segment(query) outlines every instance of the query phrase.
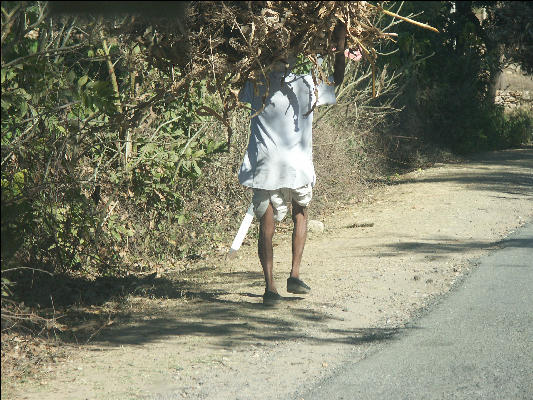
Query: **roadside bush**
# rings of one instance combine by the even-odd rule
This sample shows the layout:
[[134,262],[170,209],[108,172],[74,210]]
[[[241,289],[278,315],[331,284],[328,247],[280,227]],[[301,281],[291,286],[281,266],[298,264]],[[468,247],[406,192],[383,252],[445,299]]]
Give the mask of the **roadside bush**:
[[218,100],[206,90],[205,82],[188,82],[187,96],[173,97],[171,90],[178,69],[155,69],[150,63],[148,50],[144,45],[122,39],[114,30],[127,21],[67,17],[50,18],[46,15],[46,2],[2,3],[2,99],[1,110],[2,174],[2,291],[6,294],[23,289],[12,284],[28,271],[42,271],[58,274],[80,274],[89,279],[99,274],[117,274],[141,259],[145,265],[172,255],[177,258],[189,255],[183,244],[190,240],[185,201],[206,165],[227,149],[224,130],[214,130],[210,118],[198,116],[195,111],[201,103],[216,109]]
[[[428,143],[462,154],[519,146],[526,141],[528,118],[525,114],[506,116],[502,107],[495,105],[493,96],[494,80],[501,65],[501,47],[494,41],[490,24],[486,26],[475,16],[476,6],[473,2],[456,3],[454,11],[450,2],[426,2],[420,3],[406,2],[406,10],[421,10],[426,21],[440,30],[439,34],[405,26],[399,37],[398,44],[399,51],[388,59],[391,68],[402,73],[401,85],[405,88],[401,100],[405,107],[400,119],[402,132],[415,135]],[[493,3],[491,11],[497,13],[497,5]]]
[[416,107],[418,111],[417,118],[421,124],[419,135],[425,139],[438,145],[450,148],[456,153],[463,154],[514,147],[518,147],[527,142],[531,135],[531,115],[524,110],[518,110],[511,113],[505,113],[503,106],[493,104],[477,95],[475,90],[463,90],[464,85],[458,83],[452,86],[441,84],[440,86],[419,91]]
[[524,144],[527,144],[533,141],[533,113],[523,109],[516,109],[509,113],[504,114],[505,121],[504,126],[505,130],[503,136],[505,140],[507,147],[518,147]]

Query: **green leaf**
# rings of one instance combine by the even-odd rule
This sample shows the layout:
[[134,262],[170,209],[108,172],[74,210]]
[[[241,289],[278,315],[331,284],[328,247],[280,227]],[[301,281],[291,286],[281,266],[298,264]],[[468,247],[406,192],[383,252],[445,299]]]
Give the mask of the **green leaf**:
[[28,110],[28,104],[24,101],[20,103],[20,116],[23,117],[27,114]]
[[13,177],[13,181],[18,184],[23,184],[25,180],[24,171],[19,171],[15,173]]
[[196,162],[192,162],[193,167],[195,171],[198,175],[202,175],[202,172],[200,168]]
[[66,77],[68,81],[69,82],[73,82],[76,77],[76,75],[74,71],[72,70],[70,70]]
[[36,40],[32,42],[29,47],[29,53],[32,54],[36,53],[38,49],[38,41]]
[[89,76],[86,75],[82,76],[82,77],[78,79],[78,83],[77,83],[79,87],[80,87],[84,86],[87,82],[88,81],[88,77]]
[[32,99],[32,96],[28,93],[22,88],[21,88],[17,90],[17,93],[21,95],[24,99],[28,101]]
[[1,292],[2,296],[10,296],[12,293],[10,289],[10,287],[14,285],[14,282],[12,282],[8,279],[4,277],[2,277],[1,280],[1,286],[2,290]]

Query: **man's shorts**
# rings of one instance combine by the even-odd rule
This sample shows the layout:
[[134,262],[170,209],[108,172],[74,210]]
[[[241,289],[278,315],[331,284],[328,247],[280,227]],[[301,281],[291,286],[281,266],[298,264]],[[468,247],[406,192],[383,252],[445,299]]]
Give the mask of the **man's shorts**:
[[253,189],[253,195],[252,202],[254,206],[254,212],[257,219],[261,219],[268,207],[268,203],[272,203],[274,214],[274,219],[279,222],[284,219],[288,211],[288,206],[294,201],[302,207],[307,207],[312,198],[312,185],[310,184],[296,189],[284,188],[275,190]]

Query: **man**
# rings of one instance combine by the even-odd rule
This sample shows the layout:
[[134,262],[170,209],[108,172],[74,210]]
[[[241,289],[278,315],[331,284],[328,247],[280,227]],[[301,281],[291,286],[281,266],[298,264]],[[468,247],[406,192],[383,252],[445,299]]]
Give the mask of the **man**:
[[[263,301],[265,305],[273,305],[283,298],[278,294],[273,278],[273,251],[272,240],[276,221],[282,221],[288,210],[288,206],[292,203],[292,217],[294,224],[292,239],[292,268],[287,283],[287,291],[291,293],[304,294],[310,292],[310,287],[300,279],[300,266],[307,234],[308,206],[312,196],[312,189],[316,180],[312,157],[312,125],[313,115],[310,111],[315,103],[315,87],[311,75],[298,75],[286,72],[285,63],[274,66],[267,82],[257,85],[248,81],[239,94],[241,101],[251,103],[252,114],[259,112],[251,121],[251,134],[247,150],[239,172],[239,183],[253,189],[253,200],[254,212],[260,223],[258,246],[258,253],[264,274],[266,285]],[[335,86],[339,85],[344,78],[345,60],[344,50],[346,31],[345,25],[339,22],[334,31],[334,41],[338,52],[335,57],[333,78]],[[322,82],[318,87],[318,104],[334,104],[335,99],[334,87]],[[287,60],[289,65],[295,60]]]

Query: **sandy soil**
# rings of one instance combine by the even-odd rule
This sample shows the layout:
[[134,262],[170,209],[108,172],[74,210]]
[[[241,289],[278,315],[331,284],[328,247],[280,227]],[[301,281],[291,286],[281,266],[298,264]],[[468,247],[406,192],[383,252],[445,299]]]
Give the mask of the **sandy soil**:
[[533,149],[526,149],[485,154],[466,164],[444,165],[398,177],[393,184],[372,192],[360,203],[343,205],[324,221],[325,232],[310,232],[304,255],[301,276],[313,289],[307,297],[286,294],[284,286],[290,267],[290,234],[282,233],[275,236],[275,275],[280,293],[289,297],[281,306],[271,310],[262,306],[263,278],[252,239],[240,250],[237,259],[209,258],[200,270],[174,272],[167,277],[175,286],[178,295],[167,300],[130,297],[119,314],[86,345],[72,346],[67,361],[49,365],[40,376],[10,388],[1,397],[16,399],[276,399],[295,398],[294,393],[332,372],[346,359],[362,359],[394,338],[410,319],[453,286],[481,255],[497,247],[500,240],[533,217]]

